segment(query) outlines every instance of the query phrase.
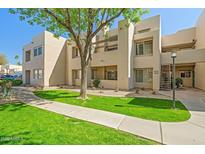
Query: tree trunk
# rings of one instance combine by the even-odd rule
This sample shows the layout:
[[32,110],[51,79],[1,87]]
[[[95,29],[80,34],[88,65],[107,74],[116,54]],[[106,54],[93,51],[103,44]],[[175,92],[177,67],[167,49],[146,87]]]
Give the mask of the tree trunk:
[[83,99],[87,99],[87,76],[88,66],[87,66],[83,63],[81,61],[81,84],[80,97]]

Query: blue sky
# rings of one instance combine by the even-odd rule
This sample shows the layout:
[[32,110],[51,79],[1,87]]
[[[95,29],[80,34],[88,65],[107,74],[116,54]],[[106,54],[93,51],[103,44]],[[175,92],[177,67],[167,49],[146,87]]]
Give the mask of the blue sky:
[[[15,63],[14,57],[16,54],[20,55],[20,59],[22,56],[22,46],[30,42],[32,37],[36,35],[44,30],[44,28],[37,26],[31,26],[25,22],[20,22],[17,15],[12,15],[8,13],[8,9],[0,9],[0,22],[1,20],[0,27],[0,53],[2,53],[6,55],[9,61],[9,63]],[[150,9],[150,13],[143,16],[142,19],[144,19],[148,17],[157,15],[161,15],[162,29],[162,35],[166,35],[169,34],[174,33],[178,30],[191,27],[194,26],[198,18],[202,11],[202,9]]]

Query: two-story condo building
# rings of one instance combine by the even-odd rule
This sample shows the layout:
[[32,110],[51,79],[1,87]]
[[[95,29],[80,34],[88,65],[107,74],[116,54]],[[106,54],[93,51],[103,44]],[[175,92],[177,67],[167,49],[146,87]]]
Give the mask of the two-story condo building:
[[[104,32],[102,31],[97,35],[93,43],[94,49],[92,53],[92,59],[89,67],[88,78],[88,85],[92,87],[92,79],[101,79],[101,86],[105,88],[126,90],[134,88],[148,88],[157,91],[161,89],[171,89],[172,64],[171,53],[175,52],[177,53],[176,64],[176,75],[183,79],[183,85],[187,87],[194,87],[205,90],[205,11],[203,11],[196,24],[195,27],[181,30],[171,35],[161,36],[161,29],[160,16],[155,16],[144,20],[134,24],[130,23],[126,20],[119,21],[116,29],[108,31],[108,37],[104,37]],[[26,84],[42,86],[67,85],[80,85],[80,59],[78,51],[74,43],[67,43],[66,39],[62,38],[55,38],[52,33],[45,31],[31,40],[33,41],[23,47],[23,82]]]

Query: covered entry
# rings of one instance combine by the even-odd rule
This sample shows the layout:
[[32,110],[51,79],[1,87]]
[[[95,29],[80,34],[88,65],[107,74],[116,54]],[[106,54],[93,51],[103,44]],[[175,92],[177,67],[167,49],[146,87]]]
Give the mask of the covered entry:
[[178,77],[182,79],[183,81],[183,86],[186,87],[194,87],[194,64],[178,64],[180,65],[176,65],[176,77]]
[[[186,87],[195,87],[194,82],[195,84],[195,75],[194,70],[195,64],[191,63],[189,64],[177,64],[175,70],[176,70],[175,74],[177,79],[178,77],[181,78],[183,81],[183,86]],[[171,90],[172,78],[172,65],[168,65],[163,65],[161,68],[161,74],[160,89],[163,90]]]

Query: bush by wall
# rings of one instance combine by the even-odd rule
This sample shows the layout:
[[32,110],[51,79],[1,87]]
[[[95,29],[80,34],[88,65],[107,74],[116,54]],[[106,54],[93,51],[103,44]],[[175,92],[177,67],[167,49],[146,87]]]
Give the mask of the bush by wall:
[[13,86],[19,86],[23,83],[22,80],[13,80],[12,83]]
[[179,77],[175,79],[176,81],[175,80],[177,88],[180,88],[178,87],[182,86],[183,82],[182,78]]
[[23,83],[22,80],[16,80],[6,79],[2,79],[4,80],[0,80],[0,86],[1,86],[6,83],[10,81],[11,81],[13,87],[14,86],[19,86]]
[[94,79],[93,82],[93,84],[95,88],[99,88],[100,82],[102,82],[98,79]]

